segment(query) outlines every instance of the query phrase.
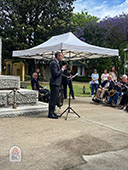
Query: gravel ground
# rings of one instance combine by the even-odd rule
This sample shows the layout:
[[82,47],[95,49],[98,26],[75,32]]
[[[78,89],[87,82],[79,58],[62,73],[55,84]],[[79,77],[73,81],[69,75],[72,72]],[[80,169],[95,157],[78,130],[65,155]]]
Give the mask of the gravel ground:
[[[119,169],[128,170],[128,164],[126,160],[128,159],[128,114],[122,111],[115,108],[110,107],[93,103],[90,98],[86,97],[78,97],[74,100],[71,100],[71,105],[74,110],[82,117],[78,118],[75,114],[71,113],[68,115],[68,119],[69,120],[65,121],[65,114],[57,120],[47,118],[47,113],[39,114],[35,115],[23,116],[8,118],[0,118],[0,170],[11,170],[15,169],[22,170],[66,170],[70,169],[75,170],[91,170],[95,169],[98,170],[98,168],[102,170],[111,169],[115,170]],[[21,148],[22,152],[22,161],[19,163],[13,163],[9,162],[9,150],[12,145],[17,145]],[[57,113],[61,113],[67,106],[68,100],[65,100],[64,105]],[[113,156],[114,153],[117,156]]]

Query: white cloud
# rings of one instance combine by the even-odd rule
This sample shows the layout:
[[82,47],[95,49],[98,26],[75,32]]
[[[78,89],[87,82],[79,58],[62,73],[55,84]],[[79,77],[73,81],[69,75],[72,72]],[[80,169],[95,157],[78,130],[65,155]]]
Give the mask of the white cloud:
[[96,16],[101,19],[102,19],[107,16],[113,17],[117,15],[122,14],[123,12],[127,14],[128,12],[128,0],[127,0],[121,4],[119,4],[119,1],[118,3],[119,5],[111,5],[107,2],[109,1],[103,1],[102,4],[97,1],[91,0],[84,0],[86,1],[81,0],[77,0],[74,4],[75,7],[74,12],[80,12],[80,11],[85,9],[92,15]]

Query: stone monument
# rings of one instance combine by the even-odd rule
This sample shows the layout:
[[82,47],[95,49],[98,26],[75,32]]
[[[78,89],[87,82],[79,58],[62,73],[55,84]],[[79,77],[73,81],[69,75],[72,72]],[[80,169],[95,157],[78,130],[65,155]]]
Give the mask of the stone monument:
[[1,75],[1,38],[0,40],[0,117],[8,117],[20,115],[33,114],[44,112],[48,111],[48,105],[47,103],[39,102],[38,99],[38,91],[33,90],[21,89],[20,88],[20,77],[18,76],[9,76]]
[[20,77],[16,76],[8,76],[0,75],[0,117],[9,117],[13,116],[31,114],[35,114],[48,111],[48,105],[47,103],[39,102],[38,99],[38,91],[34,90],[20,89]]
[[34,90],[20,89],[20,77],[16,76],[8,76],[0,75],[0,117],[10,117],[19,115],[34,114],[40,113],[48,111],[48,105],[47,103],[39,102],[38,99],[38,91]]

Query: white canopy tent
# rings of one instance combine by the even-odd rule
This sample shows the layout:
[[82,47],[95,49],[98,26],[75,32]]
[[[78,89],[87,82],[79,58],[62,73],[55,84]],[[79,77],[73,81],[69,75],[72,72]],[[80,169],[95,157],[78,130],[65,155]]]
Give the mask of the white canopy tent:
[[51,37],[49,40],[37,46],[26,50],[14,51],[13,52],[13,57],[24,58],[35,59],[50,60],[54,58],[54,53],[57,51],[62,51],[64,56],[64,59],[67,60],[79,60],[85,58],[91,59],[95,58],[114,57],[118,56],[119,54],[119,53],[118,49],[114,49],[104,48],[88,44],[78,39],[73,33],[69,32],[70,33],[67,33],[56,36]]

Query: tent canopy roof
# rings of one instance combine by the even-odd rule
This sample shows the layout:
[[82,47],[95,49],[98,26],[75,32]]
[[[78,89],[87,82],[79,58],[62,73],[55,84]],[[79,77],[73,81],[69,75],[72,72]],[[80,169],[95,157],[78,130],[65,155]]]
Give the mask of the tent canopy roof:
[[51,37],[49,40],[39,45],[32,48],[26,50],[14,51],[13,52],[13,57],[25,58],[29,58],[49,60],[53,59],[54,55],[55,52],[59,51],[63,51],[64,59],[67,60],[76,60],[84,58],[88,58],[93,59],[91,58],[109,57],[118,56],[119,52],[117,49],[112,49],[95,46],[84,42],[77,38],[73,33],[69,32],[69,33],[62,34],[60,35]]

